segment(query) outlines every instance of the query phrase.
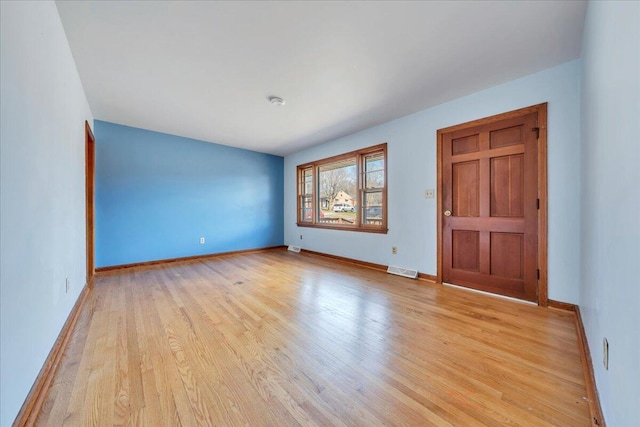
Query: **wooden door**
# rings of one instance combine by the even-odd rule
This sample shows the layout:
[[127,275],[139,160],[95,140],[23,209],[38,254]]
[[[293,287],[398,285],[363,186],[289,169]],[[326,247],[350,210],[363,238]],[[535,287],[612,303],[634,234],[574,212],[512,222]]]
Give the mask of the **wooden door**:
[[537,301],[538,259],[538,150],[537,141],[539,132],[537,111],[515,116],[506,113],[505,119],[463,128],[440,134],[441,151],[442,261],[442,278],[444,282],[531,301]]

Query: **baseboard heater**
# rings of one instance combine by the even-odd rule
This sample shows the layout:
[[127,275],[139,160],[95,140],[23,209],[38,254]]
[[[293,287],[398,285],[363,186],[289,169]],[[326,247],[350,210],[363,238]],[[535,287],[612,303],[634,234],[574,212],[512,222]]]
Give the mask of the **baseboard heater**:
[[299,253],[300,253],[301,249],[301,248],[297,246],[289,245],[288,247],[288,251]]
[[401,268],[402,267],[389,266],[387,270],[387,273],[401,276],[413,279],[416,279],[418,276],[418,271],[416,270]]

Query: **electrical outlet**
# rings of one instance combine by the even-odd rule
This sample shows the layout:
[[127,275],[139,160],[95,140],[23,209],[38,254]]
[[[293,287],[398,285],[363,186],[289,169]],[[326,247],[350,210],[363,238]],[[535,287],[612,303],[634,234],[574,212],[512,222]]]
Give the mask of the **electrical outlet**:
[[200,244],[204,244],[205,243],[205,239],[206,238],[202,237],[200,239]]
[[608,371],[609,355],[609,346],[608,341],[605,336],[605,338],[603,338],[603,363],[606,371],[607,369]]
[[435,190],[431,189],[427,189],[429,190],[425,190],[425,197],[426,199],[430,199],[435,197]]
[[391,248],[392,254],[397,254],[397,248],[396,246],[392,246],[392,250]]
[[70,281],[68,277],[67,277],[65,281],[65,293],[68,293],[70,288]]

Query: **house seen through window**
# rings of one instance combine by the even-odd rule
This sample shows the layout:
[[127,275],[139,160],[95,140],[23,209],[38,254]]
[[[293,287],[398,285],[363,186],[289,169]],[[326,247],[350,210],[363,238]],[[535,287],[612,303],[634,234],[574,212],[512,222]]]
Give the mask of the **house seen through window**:
[[386,143],[376,146],[298,166],[298,225],[305,226],[346,229],[356,231],[387,232],[386,207]]

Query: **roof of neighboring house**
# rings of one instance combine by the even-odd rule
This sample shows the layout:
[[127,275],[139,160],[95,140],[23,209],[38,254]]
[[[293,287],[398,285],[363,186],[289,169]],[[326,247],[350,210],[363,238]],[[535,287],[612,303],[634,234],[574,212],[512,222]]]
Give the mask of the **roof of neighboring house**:
[[343,191],[339,191],[335,197],[335,199],[353,200],[352,199],[354,198],[347,193]]

